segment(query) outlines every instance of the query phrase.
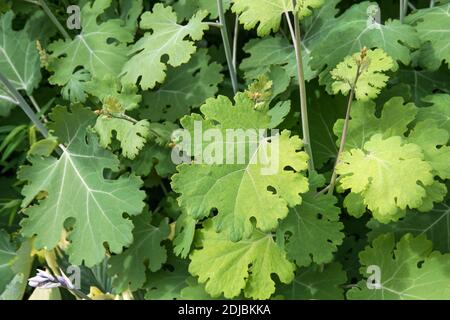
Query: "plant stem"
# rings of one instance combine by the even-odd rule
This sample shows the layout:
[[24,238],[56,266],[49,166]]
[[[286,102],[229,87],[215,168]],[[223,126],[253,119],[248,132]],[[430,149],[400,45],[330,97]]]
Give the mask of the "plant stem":
[[222,28],[222,24],[218,22],[206,22],[207,25],[208,23],[208,25],[213,27]]
[[408,8],[408,0],[400,0],[400,19],[401,23],[404,23],[404,19],[407,14]]
[[30,95],[28,96],[34,107],[37,113],[41,113],[41,110],[35,99],[32,95]]
[[70,41],[71,39],[71,37],[64,27],[61,24],[55,16],[47,5],[45,1],[46,0],[39,0],[39,4],[42,8],[49,18],[57,28],[64,37],[65,39]]
[[[297,72],[298,80],[299,84],[300,98],[301,118],[303,135],[303,141],[305,146],[305,150],[309,156],[308,169],[310,173],[314,170],[314,164],[310,137],[308,115],[306,93],[306,87],[304,75],[303,63],[302,58],[301,35],[300,26],[298,17],[296,13],[294,13],[294,28],[289,16],[289,14],[286,10],[285,14],[293,42],[295,53],[296,54]],[[294,9],[296,6],[296,0],[292,0]]]
[[433,8],[435,5],[435,0],[431,0],[430,3],[430,8]]
[[332,175],[330,184],[328,188],[328,194],[333,194],[337,176],[337,172],[336,170],[338,165],[340,161],[340,158],[345,148],[347,135],[348,131],[352,105],[355,93],[356,85],[360,75],[361,67],[362,66],[358,65],[356,78],[351,88],[350,95],[348,101],[346,116],[343,129],[339,150],[336,159],[335,164]]
[[239,17],[240,16],[236,15],[233,38],[233,49],[232,60],[235,72],[237,69],[237,51],[238,47],[239,29]]
[[29,118],[44,137],[47,138],[49,135],[48,131],[44,125],[39,119],[35,113],[22,96],[10,82],[1,72],[0,74],[0,82],[2,82],[13,96],[18,103],[20,107],[25,113]]
[[217,4],[219,16],[219,22],[221,25],[221,33],[225,51],[226,58],[230,75],[233,90],[235,94],[238,92],[238,84],[237,79],[236,70],[233,64],[232,56],[226,23],[223,6],[222,0],[217,0]]

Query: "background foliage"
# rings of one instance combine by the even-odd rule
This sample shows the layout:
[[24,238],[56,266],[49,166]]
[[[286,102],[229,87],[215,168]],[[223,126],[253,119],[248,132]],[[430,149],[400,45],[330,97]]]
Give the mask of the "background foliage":
[[[45,291],[27,286],[27,280],[42,268],[56,274],[73,264],[81,267],[81,292],[93,299],[450,299],[450,143],[450,1],[401,1],[298,0],[295,7],[291,0],[223,0],[231,50],[227,53],[217,21],[220,14],[215,0],[80,0],[82,30],[65,30],[69,1],[9,0],[0,2],[0,73],[13,87],[0,81],[0,299],[74,299],[81,296],[57,288]],[[217,130],[278,128],[282,167],[272,176],[260,175],[258,167],[248,163],[237,165],[173,164],[170,154],[177,141],[171,141],[171,133],[180,127],[192,131],[194,120]],[[312,155],[302,127],[297,65],[291,26],[294,17],[300,20],[302,58]],[[381,286],[375,290],[367,289],[368,267],[375,265],[381,268]],[[336,167],[336,190],[329,185],[343,135],[345,144]],[[347,135],[344,120],[350,91],[354,97]],[[45,128],[38,127],[21,109],[27,103]],[[46,7],[64,30],[46,14]],[[237,89],[233,79],[233,68],[237,74]],[[379,5],[381,21],[373,8]],[[368,58],[360,62],[361,49]],[[364,72],[355,78],[360,67]]]

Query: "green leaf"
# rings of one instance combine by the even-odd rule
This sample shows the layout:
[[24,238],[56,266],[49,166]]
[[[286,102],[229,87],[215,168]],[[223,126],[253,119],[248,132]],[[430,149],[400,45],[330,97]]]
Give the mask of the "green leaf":
[[110,266],[109,273],[116,276],[113,283],[114,287],[117,292],[122,292],[128,289],[134,291],[142,287],[146,279],[146,270],[148,269],[152,272],[158,271],[166,261],[167,257],[166,249],[162,243],[169,236],[169,230],[168,219],[162,220],[158,226],[153,225],[151,214],[146,212],[132,219],[135,227],[133,231],[133,242],[129,248],[119,255],[114,256],[109,259]]
[[103,79],[93,79],[84,85],[84,90],[91,95],[97,97],[102,103],[107,105],[111,100],[117,105],[115,110],[108,110],[112,112],[122,112],[132,110],[138,108],[142,98],[140,94],[138,94],[138,88],[133,85],[121,85],[120,81],[110,76],[108,76]]
[[379,6],[375,3],[366,1],[361,3],[355,4],[334,20],[330,20],[325,30],[326,35],[320,38],[320,44],[313,48],[311,55],[313,57],[310,64],[311,68],[320,72],[320,82],[327,85],[328,92],[330,91],[332,82],[330,71],[334,69],[344,58],[362,49],[363,47],[372,48],[376,47],[382,49],[394,60],[397,68],[399,62],[408,65],[411,61],[410,48],[419,48],[420,42],[414,28],[397,20],[388,20],[384,23],[377,23],[370,14],[369,8],[372,6]]
[[232,11],[239,15],[239,20],[244,26],[245,30],[250,30],[257,26],[258,24],[257,33],[261,37],[269,35],[271,31],[276,32],[279,30],[282,16],[286,12],[294,12],[298,15],[299,19],[308,16],[312,13],[312,9],[320,7],[324,1],[322,0],[301,0],[297,2],[296,8],[293,8],[293,4],[291,0],[273,0],[269,1],[247,0],[233,0]]
[[[24,90],[29,96],[38,85],[41,79],[40,62],[38,51],[36,47],[36,43],[31,39],[25,30],[15,31],[12,28],[12,23],[14,16],[13,11],[9,11],[0,17],[0,68],[1,72],[11,83],[17,90]],[[0,87],[0,99],[10,101],[8,102],[15,102],[5,97],[4,91]]]
[[126,44],[133,41],[133,32],[129,29],[124,27],[125,23],[120,19],[112,19],[105,22],[98,23],[98,17],[101,15],[110,7],[112,0],[95,0],[92,4],[88,2],[83,7],[81,11],[81,24],[82,28],[81,33],[71,40],[59,40],[51,44],[49,47],[51,62],[49,68],[54,74],[49,78],[50,84],[64,85],[68,83],[73,75],[77,68],[82,67],[88,71],[93,77],[101,79],[108,75],[116,77],[120,74],[122,67],[127,60],[127,55],[128,51]]
[[14,259],[16,256],[16,249],[10,241],[10,237],[8,233],[4,230],[0,230],[0,294],[4,291],[7,285],[12,279],[14,277],[14,273],[11,267]]
[[430,70],[437,70],[441,65],[445,61],[450,69],[450,48],[448,45],[448,34],[450,31],[450,4],[444,5],[419,10],[405,19],[407,23],[415,27],[419,36],[422,46],[420,50],[420,63],[422,65]]
[[436,71],[421,70],[401,68],[397,73],[393,75],[391,82],[398,87],[405,84],[409,86],[412,94],[413,102],[418,106],[423,106],[424,104],[423,99],[439,90],[450,94],[450,83],[448,80],[450,77],[450,70],[443,67]]
[[[266,74],[270,79],[274,81],[274,92],[280,93],[286,90],[292,78],[297,78],[296,67],[295,53],[293,45],[285,38],[280,36],[266,37],[262,39],[251,39],[243,48],[246,53],[250,55],[241,62],[240,68],[244,73],[244,77],[249,83],[256,79],[261,75]],[[305,67],[305,80],[311,80],[316,75],[308,67],[308,61],[306,56],[302,56]],[[282,89],[277,89],[278,86]]]
[[421,206],[426,195],[426,191],[424,187],[433,184],[432,167],[424,160],[424,156],[420,147],[414,144],[404,142],[401,137],[395,136],[385,139],[380,134],[376,134],[364,145],[363,149],[353,149],[342,154],[341,161],[337,167],[337,172],[341,177],[340,184],[343,189],[350,189],[355,193],[360,193],[364,199],[364,203],[372,212],[375,218],[383,222],[387,222],[398,219],[399,211],[408,208],[417,208]]
[[450,299],[450,285],[448,281],[448,276],[450,272],[450,254],[443,255],[437,251],[432,251],[432,242],[428,240],[425,235],[414,237],[410,234],[405,235],[397,244],[392,233],[376,238],[360,255],[361,265],[360,273],[366,278],[366,271],[368,266],[379,266],[381,273],[380,289],[368,289],[366,280],[360,281],[356,287],[351,289],[347,294],[348,299],[393,300],[421,300]]
[[176,221],[176,233],[174,241],[174,253],[182,258],[186,258],[190,253],[192,244],[194,240],[195,233],[197,220],[193,218],[189,215],[183,212]]
[[277,290],[277,294],[281,294],[285,299],[292,300],[344,300],[344,292],[343,285],[346,284],[347,276],[341,265],[338,263],[333,263],[326,266],[322,269],[321,266],[313,265],[307,268],[302,268],[297,271],[295,279],[291,284],[282,286]]
[[[367,56],[361,61],[361,53],[356,53],[349,57],[345,58],[343,62],[339,63],[335,69],[331,71],[332,78],[335,80],[332,85],[332,90],[334,94],[341,92],[345,95],[347,95],[355,84],[356,80],[355,93],[355,96],[357,100],[365,101],[376,98],[380,92],[386,85],[388,78],[384,73],[392,69],[394,66],[393,60],[380,49],[366,51]],[[356,79],[358,73],[360,73],[357,82]],[[358,62],[360,65],[360,69],[358,69]]]
[[[209,14],[210,19],[214,19],[218,17],[217,1],[211,0],[179,0],[172,4],[173,8],[177,14],[179,21],[190,18],[196,11],[201,10],[206,10]],[[222,0],[224,9],[226,12],[229,8],[232,0]],[[170,1],[165,0],[170,3]]]
[[[196,50],[194,42],[201,39],[205,31],[209,28],[208,24],[201,22],[207,15],[206,11],[197,12],[186,25],[181,25],[177,24],[177,18],[171,7],[165,7],[159,3],[153,7],[153,12],[145,12],[141,17],[140,28],[146,30],[151,30],[152,32],[148,32],[132,46],[129,53],[131,57],[126,62],[122,71],[122,84],[134,84],[139,83],[143,90],[154,88],[157,83],[163,83],[166,77],[166,70],[168,65],[177,67],[189,61],[192,55]],[[163,56],[168,56],[167,64],[161,61]],[[146,72],[150,70],[153,72]]]
[[[49,157],[49,158],[34,157],[30,159],[32,165],[22,167],[19,173],[19,178],[29,182],[21,191],[25,197],[22,204],[28,217],[22,221],[22,233],[27,236],[36,235],[35,244],[37,248],[53,248],[58,244],[65,221],[70,218],[76,220],[68,238],[71,242],[68,252],[71,263],[80,264],[84,261],[89,267],[104,259],[105,252],[104,243],[108,243],[111,252],[120,254],[123,246],[129,245],[132,240],[132,222],[122,217],[124,212],[133,215],[139,214],[143,207],[144,192],[140,191],[142,182],[138,177],[124,175],[117,179],[104,179],[103,170],[119,171],[119,160],[110,152],[100,148],[94,136],[85,130],[95,122],[95,114],[79,106],[73,106],[71,114],[66,108],[56,107],[50,117],[54,121],[51,126],[55,133],[66,145],[60,158]],[[44,191],[46,197],[31,207],[27,208],[36,196]]]
[[[198,219],[208,216],[213,208],[218,209],[218,214],[214,219],[217,230],[224,231],[235,241],[252,234],[253,228],[251,219],[256,219],[256,227],[264,231],[268,231],[276,227],[279,219],[286,217],[288,208],[302,203],[300,195],[308,190],[307,179],[300,173],[307,168],[307,154],[300,151],[303,145],[302,141],[296,136],[290,137],[290,131],[285,131],[270,138],[271,142],[266,139],[260,140],[250,130],[250,135],[245,139],[253,144],[258,143],[258,146],[245,155],[244,164],[226,164],[231,153],[228,142],[227,148],[218,163],[205,150],[211,149],[210,143],[194,141],[193,147],[201,151],[202,155],[194,154],[196,158],[203,157],[203,163],[183,164],[177,167],[178,173],[172,177],[172,186],[174,191],[180,193],[179,204],[190,215]],[[268,128],[270,119],[267,114],[254,109],[252,101],[244,94],[238,94],[235,107],[228,98],[221,96],[216,99],[209,99],[200,109],[204,116],[194,115],[182,119],[182,125],[195,137],[194,121],[203,121],[203,129],[214,128],[225,134],[226,129],[242,129],[239,134],[245,133],[246,129]],[[277,162],[270,174],[264,174],[268,167],[259,161],[252,163],[251,159],[260,159],[264,153],[273,155],[271,159]],[[237,163],[235,156],[236,138],[231,138],[231,149],[233,149],[233,162]],[[224,149],[224,144],[214,140],[213,146]],[[274,144],[278,150],[271,150]],[[294,170],[285,170],[287,166]]]
[[0,296],[0,300],[19,300],[23,299],[24,294],[27,287],[27,280],[30,274],[33,262],[33,256],[32,252],[33,248],[33,239],[23,239],[22,244],[21,242],[19,249],[15,253],[14,259],[10,262],[10,266],[14,276],[7,285],[5,289]]
[[223,75],[221,74],[222,66],[215,62],[211,62],[206,49],[201,49],[194,54],[189,62],[177,68],[169,67],[167,73],[167,80],[155,91],[148,91],[143,94],[143,102],[146,108],[140,110],[140,115],[153,121],[167,120],[174,121],[190,113],[191,108],[199,107],[206,99],[214,96],[218,91],[218,86],[223,80]]
[[124,159],[125,164],[132,168],[133,172],[137,175],[142,176],[148,176],[151,172],[153,168],[155,169],[157,174],[161,177],[167,177],[176,172],[175,165],[171,158],[171,149],[167,147],[162,146],[152,141],[145,143],[145,145],[135,158],[132,160]]
[[450,140],[450,132],[444,129],[440,129],[432,118],[424,121],[418,122],[408,137],[408,141],[421,147],[424,153],[424,158],[432,167],[436,175],[443,179],[450,179],[450,147],[447,145]]
[[[313,112],[309,112],[308,117],[310,129],[311,143],[315,167],[318,169],[324,166],[331,158],[334,162],[338,152],[338,147],[336,143],[337,136],[333,133],[333,127],[336,121],[345,117],[347,105],[347,99],[341,95],[328,95],[322,86],[321,88],[315,80],[307,85],[308,96],[307,97],[308,106],[312,106]],[[295,130],[298,125],[296,121],[291,129]],[[291,107],[294,110],[299,110],[299,105]],[[296,119],[301,119],[298,113]],[[291,114],[290,119],[296,116]]]
[[436,94],[422,99],[427,103],[431,104],[431,106],[425,108],[421,108],[418,110],[417,121],[420,121],[428,119],[432,119],[436,122],[439,127],[444,129],[450,133],[450,95],[440,94]]
[[448,240],[450,236],[450,208],[445,204],[441,204],[425,214],[420,212],[414,211],[409,212],[405,217],[395,223],[383,224],[373,219],[369,221],[367,225],[371,230],[368,234],[369,241],[383,234],[389,233],[393,233],[398,241],[405,234],[410,233],[416,236],[425,234],[429,240],[433,242],[435,249],[436,249],[444,253],[450,253],[450,243]]
[[116,118],[106,115],[100,115],[97,119],[94,129],[98,134],[100,138],[99,145],[105,148],[111,144],[113,132],[116,132],[116,138],[120,141],[121,151],[123,156],[130,159],[134,159],[139,153],[144,146],[149,135],[149,130],[150,123],[146,120],[142,120],[136,123],[134,123],[128,120]]
[[298,266],[308,266],[312,263],[321,264],[332,262],[333,254],[342,242],[344,235],[341,231],[344,226],[339,220],[340,208],[336,207],[337,200],[334,196],[326,194],[316,195],[318,189],[325,184],[325,177],[314,174],[309,178],[310,182],[310,191],[303,195],[303,200],[301,205],[289,209],[289,215],[281,222],[277,232],[277,239],[285,239],[285,248],[289,257],[296,262]]
[[167,263],[163,270],[153,273],[148,276],[148,280],[145,286],[146,291],[145,299],[154,300],[170,300],[181,299],[182,290],[188,286],[187,280],[190,276],[188,270],[188,261],[177,258],[173,256],[169,256]]
[[64,99],[75,103],[78,102],[85,102],[87,97],[86,90],[86,86],[91,77],[90,73],[86,69],[81,69],[76,71],[62,89],[61,93]]
[[215,232],[210,220],[200,232],[200,243],[201,249],[195,250],[190,257],[189,273],[199,277],[199,283],[205,283],[205,289],[213,298],[223,294],[227,298],[238,297],[243,289],[246,298],[261,299],[267,299],[275,292],[275,284],[271,277],[272,274],[276,274],[282,283],[288,283],[293,280],[295,267],[292,263],[288,261],[284,252],[274,241],[271,234],[266,234],[256,230],[249,239],[237,242],[232,242],[223,234]]
[[[376,105],[373,101],[361,102],[355,102],[352,107],[351,116],[346,142],[346,151],[355,148],[362,148],[367,141],[375,134],[380,134],[385,138],[393,136],[404,136],[408,130],[408,126],[415,120],[418,110],[413,103],[405,103],[402,97],[394,97],[383,106],[381,116],[377,117],[375,113]],[[344,120],[340,119],[335,123],[334,130],[336,136],[341,137],[344,124]],[[337,143],[340,144],[340,137]]]

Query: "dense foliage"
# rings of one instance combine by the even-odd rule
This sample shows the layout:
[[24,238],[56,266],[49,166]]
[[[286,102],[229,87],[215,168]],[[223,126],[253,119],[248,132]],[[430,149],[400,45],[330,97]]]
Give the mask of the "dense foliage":
[[[79,14],[71,1],[9,0],[0,3],[0,299],[427,299],[450,299],[450,0],[413,0],[409,1],[289,0],[79,0]],[[173,133],[187,133],[195,137],[198,124],[216,135],[272,129],[248,160],[233,163],[235,147],[222,154],[201,152],[211,147],[205,140],[192,143]],[[269,174],[252,158],[265,158],[267,152],[276,157],[278,166]],[[183,156],[183,163],[174,163],[174,151]],[[69,19],[80,22],[80,28],[70,28]]]

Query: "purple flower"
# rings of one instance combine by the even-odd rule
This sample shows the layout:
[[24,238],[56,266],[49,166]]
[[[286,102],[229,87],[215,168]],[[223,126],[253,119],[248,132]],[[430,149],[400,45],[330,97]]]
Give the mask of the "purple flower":
[[48,272],[38,269],[38,272],[36,276],[29,279],[28,282],[29,286],[37,288],[52,289],[52,288],[61,287],[68,289],[74,289],[75,287],[67,276],[61,270],[61,276],[54,276]]

